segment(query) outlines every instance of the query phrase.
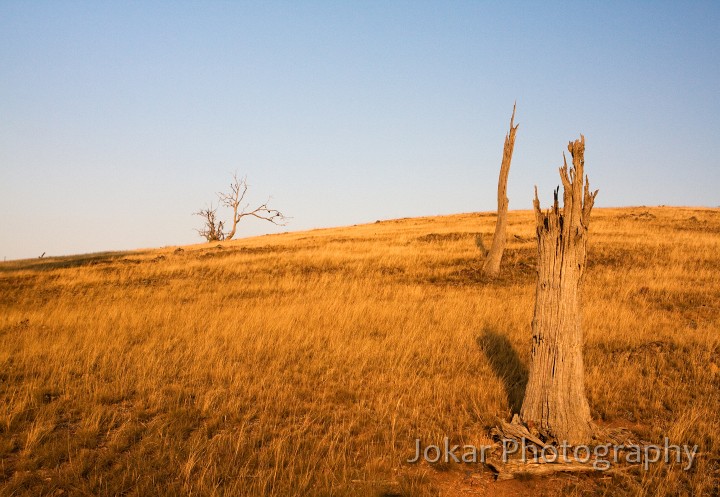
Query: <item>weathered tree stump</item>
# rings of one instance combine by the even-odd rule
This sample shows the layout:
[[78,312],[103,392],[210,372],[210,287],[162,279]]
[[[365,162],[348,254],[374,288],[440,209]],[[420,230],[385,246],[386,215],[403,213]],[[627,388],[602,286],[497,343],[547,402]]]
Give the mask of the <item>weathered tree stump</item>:
[[510,122],[510,129],[505,138],[504,146],[498,185],[498,205],[496,225],[491,247],[487,253],[483,265],[483,272],[490,276],[497,276],[499,273],[506,240],[507,215],[509,204],[509,200],[507,197],[507,184],[514,146],[516,132],[519,125],[513,125],[515,112],[515,104]]
[[563,188],[563,210],[558,205],[558,189],[554,194],[554,205],[547,213],[541,210],[536,187],[534,203],[538,249],[538,272],[535,309],[532,324],[532,351],[528,382],[520,414],[523,421],[529,426],[548,436],[574,445],[588,442],[593,436],[590,411],[585,392],[583,363],[580,290],[586,265],[588,229],[591,212],[597,192],[590,193],[588,181],[584,176],[584,156],[585,142],[582,134],[580,139],[570,143],[568,149],[572,157],[572,168],[568,171],[566,158],[560,172]]

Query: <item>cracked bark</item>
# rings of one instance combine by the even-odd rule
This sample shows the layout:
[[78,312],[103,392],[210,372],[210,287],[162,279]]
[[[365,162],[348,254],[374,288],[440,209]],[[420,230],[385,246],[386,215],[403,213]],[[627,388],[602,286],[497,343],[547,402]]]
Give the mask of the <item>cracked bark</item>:
[[546,213],[541,210],[536,187],[534,203],[538,249],[538,272],[535,309],[532,324],[532,348],[529,378],[520,414],[524,422],[547,436],[573,444],[587,443],[592,437],[590,409],[585,393],[582,349],[583,343],[580,290],[586,265],[588,228],[591,212],[597,192],[590,192],[587,179],[584,175],[584,138],[581,134],[580,139],[569,143],[568,149],[572,157],[572,166],[569,171],[566,159],[560,171],[563,188],[563,208],[558,207],[559,187],[554,193],[554,204]]

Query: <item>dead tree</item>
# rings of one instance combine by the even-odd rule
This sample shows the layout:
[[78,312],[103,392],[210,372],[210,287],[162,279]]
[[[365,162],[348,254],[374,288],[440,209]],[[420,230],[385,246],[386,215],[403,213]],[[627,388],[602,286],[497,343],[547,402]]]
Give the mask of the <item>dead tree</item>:
[[483,265],[483,272],[490,276],[496,276],[499,274],[506,238],[507,215],[509,203],[507,196],[507,184],[514,146],[516,132],[519,125],[513,125],[515,112],[515,104],[510,122],[510,129],[505,138],[503,153],[498,185],[498,205],[496,225],[491,248],[487,253]]
[[210,205],[210,207],[201,210],[193,214],[203,217],[205,223],[202,229],[195,230],[209,242],[220,241],[225,240],[225,235],[223,231],[223,222],[217,220],[217,208]]
[[250,216],[279,225],[284,226],[288,218],[279,211],[269,207],[269,199],[258,207],[251,209],[249,202],[243,205],[248,189],[247,177],[239,178],[235,173],[228,193],[221,192],[217,194],[221,205],[232,209],[233,214],[232,221],[232,227],[229,232],[225,232],[223,222],[217,220],[216,208],[210,207],[199,211],[194,214],[203,218],[205,222],[204,228],[196,231],[210,242],[214,241],[231,240],[235,235],[239,221],[244,217]]
[[582,349],[583,344],[580,291],[586,266],[588,229],[591,212],[597,192],[590,193],[588,180],[584,175],[584,156],[585,142],[582,134],[580,139],[569,143],[568,149],[572,157],[572,168],[568,171],[566,158],[560,172],[563,188],[563,209],[559,209],[558,200],[559,187],[554,193],[554,204],[547,213],[541,210],[536,187],[534,203],[538,249],[538,274],[534,315],[532,323],[532,348],[529,378],[521,410],[521,417],[525,423],[547,436],[573,444],[587,443],[592,435],[590,410],[585,391]]
[[226,234],[225,239],[229,240],[233,238],[236,232],[237,225],[242,218],[248,216],[252,216],[262,220],[268,221],[277,225],[286,225],[287,218],[278,210],[269,208],[268,204],[269,200],[254,209],[249,209],[249,203],[241,207],[248,189],[247,177],[240,179],[234,174],[229,193],[218,193],[218,197],[223,205],[233,210],[233,220],[231,230]]

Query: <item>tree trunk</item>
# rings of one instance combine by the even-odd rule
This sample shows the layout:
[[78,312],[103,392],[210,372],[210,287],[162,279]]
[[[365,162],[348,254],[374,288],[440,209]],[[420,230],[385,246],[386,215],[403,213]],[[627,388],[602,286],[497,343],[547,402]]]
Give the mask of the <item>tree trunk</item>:
[[239,220],[238,215],[238,208],[239,204],[237,202],[233,207],[233,222],[232,227],[230,232],[226,234],[225,239],[227,240],[231,240],[234,236],[236,232],[237,225]]
[[582,350],[583,343],[580,292],[587,255],[586,248],[590,215],[597,192],[590,193],[587,179],[584,175],[584,136],[568,145],[573,165],[569,172],[566,159],[560,171],[564,191],[562,212],[558,205],[558,189],[554,195],[554,205],[546,214],[541,211],[536,189],[534,202],[538,248],[538,274],[534,315],[532,323],[533,338],[530,373],[520,414],[524,422],[557,440],[573,444],[588,443],[592,434],[590,411],[585,392]]
[[514,105],[510,123],[510,129],[505,139],[504,147],[498,186],[498,205],[496,226],[491,247],[486,256],[483,266],[483,272],[490,276],[496,276],[499,274],[506,238],[507,213],[509,204],[509,200],[507,197],[507,183],[514,146],[515,136],[518,125],[513,126],[515,111],[515,105]]

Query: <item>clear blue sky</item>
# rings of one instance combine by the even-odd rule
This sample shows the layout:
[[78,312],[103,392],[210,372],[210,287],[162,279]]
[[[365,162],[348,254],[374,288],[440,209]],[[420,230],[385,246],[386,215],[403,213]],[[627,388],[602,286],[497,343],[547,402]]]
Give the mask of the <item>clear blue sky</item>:
[[273,205],[294,218],[285,229],[250,219],[240,227],[240,236],[368,222],[387,218],[494,210],[501,151],[513,102],[517,99],[519,128],[509,187],[510,209],[529,209],[536,183],[547,206],[567,142],[584,132],[587,142],[586,165],[592,186],[599,188],[598,206],[651,205],[720,205],[720,2],[600,2],[572,3],[520,2],[196,2],[8,1],[0,1],[0,257],[19,258],[201,242],[194,230],[202,222],[190,214],[215,199],[215,192],[227,186],[232,170],[248,176],[254,203],[273,195]]

